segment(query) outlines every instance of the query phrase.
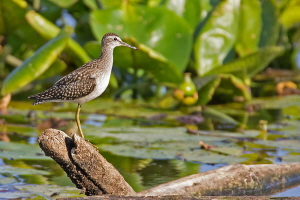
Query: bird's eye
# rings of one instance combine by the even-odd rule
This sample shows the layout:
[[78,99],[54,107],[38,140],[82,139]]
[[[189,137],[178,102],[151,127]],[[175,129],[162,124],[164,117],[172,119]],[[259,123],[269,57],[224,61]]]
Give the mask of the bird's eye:
[[114,41],[117,41],[117,38],[115,36]]

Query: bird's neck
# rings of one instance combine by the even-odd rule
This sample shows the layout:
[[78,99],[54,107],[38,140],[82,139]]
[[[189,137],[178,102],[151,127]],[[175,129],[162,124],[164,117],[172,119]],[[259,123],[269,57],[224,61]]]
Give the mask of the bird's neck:
[[104,66],[106,65],[107,67],[111,67],[113,63],[113,48],[109,47],[103,47],[99,58],[98,58],[99,60],[102,64]]

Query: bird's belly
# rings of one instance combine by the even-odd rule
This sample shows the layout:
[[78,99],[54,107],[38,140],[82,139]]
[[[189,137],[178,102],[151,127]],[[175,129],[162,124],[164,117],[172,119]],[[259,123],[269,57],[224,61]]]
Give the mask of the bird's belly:
[[95,88],[93,92],[87,95],[76,100],[75,100],[77,104],[82,104],[89,101],[94,99],[99,96],[104,92],[107,87],[109,83],[110,78],[110,74],[105,77],[101,79],[102,78],[98,78],[97,81],[97,83]]

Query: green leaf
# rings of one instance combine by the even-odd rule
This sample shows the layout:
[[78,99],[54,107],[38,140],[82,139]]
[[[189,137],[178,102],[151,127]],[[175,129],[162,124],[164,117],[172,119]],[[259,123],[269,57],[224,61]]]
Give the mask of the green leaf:
[[248,87],[242,80],[235,76],[231,74],[221,74],[220,76],[222,80],[220,85],[217,89],[216,92],[217,90],[218,95],[222,96],[223,100],[223,101],[228,98],[231,103],[233,101],[235,97],[243,96],[244,98],[243,100],[249,101],[251,99],[251,95],[250,91]]
[[251,94],[248,88],[244,83],[244,82],[237,77],[233,75],[229,74],[221,74],[217,76],[215,75],[210,76],[202,77],[195,79],[195,83],[197,87],[198,91],[198,95],[199,97],[197,103],[197,104],[202,105],[206,105],[213,97],[213,96],[217,90],[221,88],[225,90],[227,92],[226,95],[233,99],[234,96],[239,95],[243,96],[246,100],[250,100],[251,98]]
[[[41,15],[33,11],[28,11],[26,14],[26,19],[31,26],[44,38],[49,40],[55,37],[59,33],[60,29],[54,24],[50,21],[45,18]],[[75,40],[71,39],[70,40],[67,45],[67,53],[73,58],[77,65],[81,65],[91,60],[87,53]]]
[[70,28],[67,27],[61,31],[61,32],[58,36],[51,40],[34,53],[35,54],[23,62],[23,64],[19,67],[14,69],[5,79],[3,83],[1,93],[4,95],[15,91],[23,87],[29,83],[34,80],[46,71],[53,62],[57,59],[58,55],[62,52],[66,45],[69,39],[71,32]]
[[236,125],[239,123],[234,119],[228,115],[227,115],[224,113],[210,107],[206,107],[203,111],[202,113],[204,116],[213,118],[213,119],[223,123],[230,123]]
[[210,150],[210,151],[220,153],[222,154],[235,156],[239,156],[243,155],[243,150],[241,149],[236,148],[224,147],[215,147],[211,149]]
[[279,98],[277,97],[271,98],[265,99],[267,98],[256,99],[251,101],[250,104],[251,105],[258,105],[260,108],[265,109],[271,109],[275,110],[276,109],[281,109],[296,106],[300,106],[300,96],[298,95],[287,95],[289,96],[284,96]]
[[0,156],[1,158],[14,159],[34,160],[48,160],[52,159],[50,157],[46,157],[42,152],[39,146],[30,144],[24,144],[12,142],[6,142],[0,141]]
[[25,16],[29,24],[44,38],[49,40],[53,38],[59,33],[60,29],[54,24],[50,21],[45,18],[41,15],[32,10],[30,11],[28,11]]
[[236,41],[236,37],[238,30],[238,23],[236,23],[239,18],[239,10],[240,0],[224,0],[226,1],[221,1],[206,21],[196,38],[194,46],[194,51],[195,67],[197,72],[200,77],[206,74],[217,66],[221,65],[224,59],[233,46]]
[[199,23],[199,22],[203,20],[212,8],[210,0],[193,1],[189,0],[177,1],[179,0],[166,0],[168,1],[163,1],[164,6],[165,6],[170,10],[174,11],[177,15],[185,19],[190,25],[190,27],[194,29]]
[[47,171],[34,169],[26,168],[21,168],[4,165],[5,166],[0,166],[0,169],[1,173],[8,173],[16,175],[20,175],[29,174],[33,175],[34,174],[48,175],[51,174]]
[[279,13],[275,0],[261,0],[262,16],[261,15],[262,21],[262,27],[261,31],[259,47],[263,47],[276,45],[279,35],[279,29],[280,25],[279,20]]
[[[1,0],[0,7],[0,35],[5,35],[5,42],[4,44],[12,48],[12,52],[20,51],[20,49],[25,47],[29,49],[33,46],[38,45],[43,42],[39,36],[30,26],[25,19],[25,15],[27,11],[27,2],[24,0],[15,1],[11,0]],[[22,58],[18,56],[14,53],[16,57]]]
[[49,1],[62,8],[67,8],[73,5],[78,1],[76,0],[49,0]]
[[[135,45],[139,48],[139,51],[132,51],[122,47],[115,51],[115,64],[128,67],[137,67],[145,70],[151,73],[152,76],[159,80],[163,80],[167,82],[175,82],[179,83],[182,79],[181,72],[185,70],[187,63],[189,59],[192,41],[192,34],[191,30],[185,21],[181,18],[177,16],[174,12],[170,11],[163,7],[136,7],[128,5],[121,9],[109,9],[93,11],[90,17],[90,22],[93,34],[100,42],[103,35],[108,32],[114,32],[120,35],[121,38]],[[121,57],[125,57],[126,62],[124,64],[124,59]]]
[[299,13],[300,7],[300,1],[298,0],[290,0],[284,10],[282,14],[281,15],[281,20],[283,25],[287,28],[289,28],[299,23],[300,19],[300,11]]
[[18,192],[6,192],[0,193],[0,198],[3,199],[11,199],[24,198],[28,198],[26,199],[32,198],[32,194],[26,192],[22,192],[16,191]]
[[[206,105],[212,98],[215,91],[219,85],[221,81],[221,77],[217,76],[208,76],[206,77],[201,77],[196,80],[195,81],[198,91],[198,99],[197,104],[202,105]],[[201,86],[198,85],[202,84],[201,85]]]
[[237,59],[224,65],[215,68],[207,73],[206,75],[220,74],[237,72],[241,70],[246,69],[248,70],[247,75],[248,77],[252,77],[262,70],[275,58],[284,52],[284,48],[282,47],[270,46],[272,47],[266,47],[256,52],[246,56],[242,58]]
[[270,147],[277,147],[283,149],[291,149],[298,150],[299,148],[300,142],[298,140],[290,139],[287,139],[283,140],[274,141],[268,140],[258,140],[253,142],[253,143],[262,145]]
[[236,42],[235,48],[238,54],[242,57],[257,50],[260,38],[261,26],[262,21],[261,20],[261,6],[259,0],[242,0],[241,3],[240,10],[240,14],[239,27],[237,43]]
[[194,79],[193,80],[193,81],[196,86],[197,90],[200,90],[201,89],[211,81],[218,78],[218,76],[216,75],[212,75],[214,76],[197,77]]
[[[8,196],[12,199],[13,198],[21,198],[28,197],[25,195],[30,194],[27,199],[41,200],[52,199],[63,199],[75,197],[85,197],[85,195],[80,193],[82,192],[81,191],[75,187],[66,186],[62,187],[61,185],[61,181],[59,185],[52,185],[53,183],[52,182],[54,178],[51,178],[51,184],[47,183],[40,183],[39,185],[35,184],[21,184],[14,186],[19,191],[14,192],[12,197]],[[24,196],[24,192],[26,192],[25,194]]]
[[[0,180],[0,185],[3,185],[1,186],[11,184],[13,183],[16,183],[17,181],[15,178],[5,177],[2,176]],[[0,169],[2,167],[1,165]],[[1,171],[2,173],[4,172],[2,171]]]
[[96,1],[87,0],[83,0],[82,3],[91,10],[95,10],[99,9],[98,5]]
[[134,2],[130,1],[126,1],[126,2],[115,0],[111,1],[113,0],[83,0],[83,3],[92,10],[100,9],[104,9],[117,8],[121,7],[123,3],[131,4]]
[[182,79],[182,76],[177,66],[173,64],[168,62],[168,60],[157,57],[153,53],[150,49],[144,48],[146,46],[143,46],[138,49],[142,50],[137,54],[135,58],[136,64],[139,68],[145,69],[146,71],[150,72],[153,77],[157,80],[162,83],[167,82],[176,83],[180,83]]
[[286,155],[282,156],[282,161],[285,162],[299,162],[300,158],[300,155],[298,155],[288,154],[290,155]]
[[61,73],[62,72],[67,68],[67,66],[65,62],[59,59],[56,59],[53,63],[42,75],[37,78],[40,79],[44,79],[49,78]]
[[[25,9],[27,5],[26,1],[22,0],[18,1],[6,0],[1,0],[0,7],[0,35],[7,34],[12,31],[13,31],[23,24],[25,20],[24,19],[24,15],[26,11],[26,9]],[[11,20],[13,19],[19,19],[17,20]]]
[[86,42],[84,46],[84,48],[89,55],[94,59],[95,59],[100,56],[99,52],[101,52],[101,42],[97,41],[88,41],[90,42]]

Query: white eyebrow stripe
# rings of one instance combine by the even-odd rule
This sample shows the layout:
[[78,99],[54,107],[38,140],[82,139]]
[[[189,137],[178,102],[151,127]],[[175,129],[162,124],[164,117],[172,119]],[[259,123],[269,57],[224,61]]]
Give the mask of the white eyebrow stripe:
[[117,36],[108,36],[109,39],[112,39],[117,38],[120,42],[121,39]]

